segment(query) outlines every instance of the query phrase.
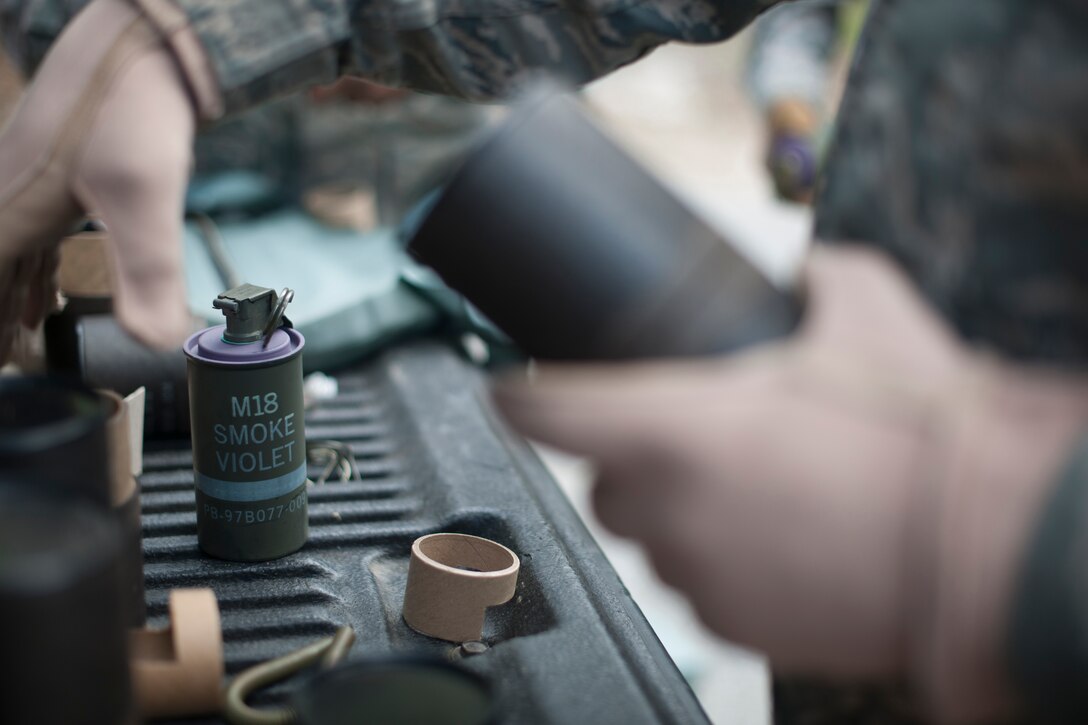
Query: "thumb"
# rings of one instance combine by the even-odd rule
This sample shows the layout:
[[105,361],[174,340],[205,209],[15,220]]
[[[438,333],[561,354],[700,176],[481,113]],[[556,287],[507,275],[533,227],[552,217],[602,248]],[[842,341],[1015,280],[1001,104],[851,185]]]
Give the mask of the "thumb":
[[146,344],[163,349],[179,345],[192,326],[187,309],[181,238],[182,215],[178,201],[185,183],[180,183],[176,191],[143,187],[121,197],[111,194],[97,194],[95,206],[110,234],[114,259],[114,314],[125,329]]
[[513,427],[529,438],[605,462],[629,459],[633,450],[655,446],[659,427],[690,403],[688,391],[692,377],[702,377],[697,364],[672,363],[631,363],[616,365],[540,365],[531,380],[523,376],[508,375],[493,382],[491,390],[494,402]]
[[181,236],[185,190],[190,162],[194,124],[192,107],[180,82],[166,83],[162,78],[177,77],[171,61],[163,51],[143,58],[135,63],[100,114],[76,179],[76,191],[85,208],[94,209],[104,221],[113,243],[115,270],[115,313],[122,325],[145,343],[162,348],[179,345],[191,327],[186,302]]

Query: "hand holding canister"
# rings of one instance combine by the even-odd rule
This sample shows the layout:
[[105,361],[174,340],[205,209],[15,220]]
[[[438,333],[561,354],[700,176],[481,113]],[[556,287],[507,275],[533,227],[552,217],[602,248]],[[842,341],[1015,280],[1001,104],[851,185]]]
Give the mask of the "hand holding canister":
[[818,245],[806,264],[807,314],[800,331],[790,340],[722,359],[618,365],[539,366],[532,381],[509,378],[494,386],[495,400],[514,427],[531,438],[594,459],[598,477],[593,496],[598,518],[613,532],[640,540],[662,579],[686,593],[703,621],[718,634],[767,654],[777,671],[834,679],[911,678],[938,721],[999,722],[1012,690],[1002,656],[1025,544],[1053,485],[1088,426],[1088,376],[1058,369],[1003,363],[962,343],[888,256],[858,247]]
[[295,330],[281,324],[283,311],[293,292],[285,289],[279,296],[271,289],[245,284],[223,293],[212,303],[226,315],[226,324],[205,329],[189,338],[184,345],[188,366],[199,547],[214,557],[237,561],[260,561],[282,557],[299,549],[305,543],[308,531],[301,353],[305,338]]

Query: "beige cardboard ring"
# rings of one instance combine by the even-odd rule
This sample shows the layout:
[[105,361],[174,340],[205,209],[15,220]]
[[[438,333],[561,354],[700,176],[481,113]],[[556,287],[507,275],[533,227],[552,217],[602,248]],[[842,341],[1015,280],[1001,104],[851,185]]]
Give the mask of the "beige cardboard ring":
[[508,602],[515,592],[520,563],[518,556],[508,548],[485,538],[453,533],[439,533],[421,537],[412,544],[402,617],[411,628],[423,634],[452,642],[472,641],[481,639],[486,608]]
[[220,615],[215,595],[211,589],[180,589],[171,591],[169,600],[170,626],[161,630],[134,630],[130,631],[131,665],[134,694],[139,714],[143,719],[202,715],[220,712],[223,705],[224,658]]

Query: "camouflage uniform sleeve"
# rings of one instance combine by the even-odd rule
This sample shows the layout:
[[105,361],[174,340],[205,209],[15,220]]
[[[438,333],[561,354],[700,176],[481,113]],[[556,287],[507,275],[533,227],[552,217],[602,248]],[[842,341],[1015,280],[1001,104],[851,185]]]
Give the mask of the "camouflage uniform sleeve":
[[301,87],[328,82],[343,74],[358,75],[382,83],[479,101],[502,98],[534,73],[548,73],[570,83],[581,84],[628,63],[670,40],[698,43],[718,42],[738,32],[774,0],[174,0],[198,39],[214,75],[225,112],[237,111]]
[[1088,722],[1088,647],[1088,435],[1084,435],[1074,457],[1057,483],[1032,536],[1024,562],[1015,599],[1009,645],[1012,674],[1026,697],[1032,713],[1042,715],[1046,722]]

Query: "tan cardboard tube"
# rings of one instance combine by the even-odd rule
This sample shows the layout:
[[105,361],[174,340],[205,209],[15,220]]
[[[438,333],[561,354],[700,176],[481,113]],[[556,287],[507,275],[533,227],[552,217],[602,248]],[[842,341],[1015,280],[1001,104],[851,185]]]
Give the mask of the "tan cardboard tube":
[[505,603],[511,599],[515,591],[520,564],[518,556],[508,548],[485,538],[453,533],[438,533],[418,538],[412,546],[403,610],[404,621],[413,629],[423,634],[452,642],[471,641],[481,639],[486,608]]
[[169,600],[170,626],[161,630],[130,630],[131,661],[134,695],[141,718],[178,717],[217,713],[222,709],[224,665],[220,616],[216,599],[212,589],[181,589],[171,591]]
[[124,398],[129,424],[129,444],[131,455],[131,472],[134,477],[140,476],[143,471],[142,465],[144,422],[146,394],[145,386],[141,386]]
[[111,503],[114,508],[122,507],[136,491],[136,482],[132,472],[131,435],[128,407],[123,399],[115,392],[108,390],[97,390],[110,409],[110,416],[107,422],[110,470]]
[[65,238],[60,245],[60,261],[57,277],[59,290],[69,296],[82,297],[108,298],[112,296],[113,284],[110,254],[111,243],[107,233],[100,231],[81,233]]
[[122,596],[128,611],[127,625],[138,627],[145,623],[146,617],[140,501],[139,491],[132,470],[130,412],[128,403],[113,391],[99,390],[98,395],[109,405],[110,413],[106,426],[109,464],[111,506],[121,525],[124,550],[121,562]]

